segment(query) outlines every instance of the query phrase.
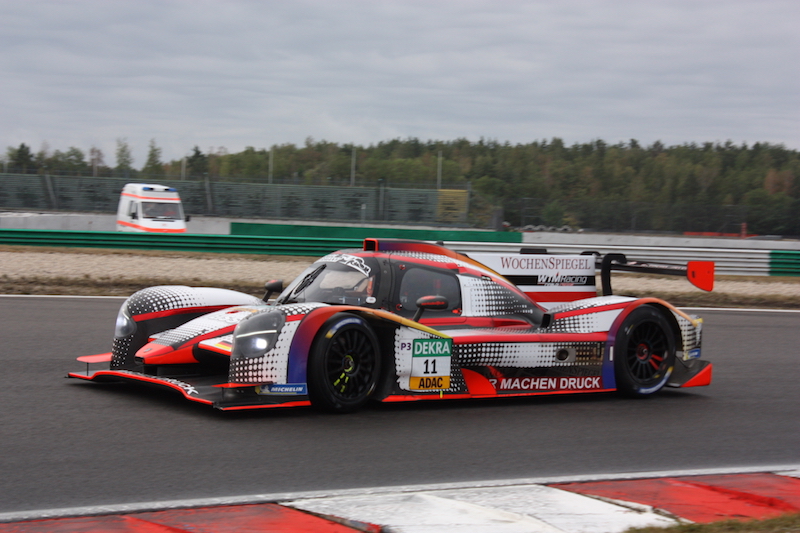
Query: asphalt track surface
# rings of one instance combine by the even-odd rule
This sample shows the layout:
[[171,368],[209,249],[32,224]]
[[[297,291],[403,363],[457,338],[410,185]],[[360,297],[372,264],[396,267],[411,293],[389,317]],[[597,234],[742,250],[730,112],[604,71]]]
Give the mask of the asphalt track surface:
[[129,385],[104,385],[64,379],[66,372],[82,368],[76,356],[108,351],[119,299],[1,297],[0,302],[0,344],[2,410],[0,416],[0,512],[314,490],[664,470],[800,463],[800,407],[798,355],[799,313],[705,310],[704,356],[716,365],[711,387],[668,391],[646,400],[631,400],[605,394],[498,400],[427,402],[371,406],[359,413],[341,416],[320,414],[308,409],[269,410],[226,414],[168,393]]

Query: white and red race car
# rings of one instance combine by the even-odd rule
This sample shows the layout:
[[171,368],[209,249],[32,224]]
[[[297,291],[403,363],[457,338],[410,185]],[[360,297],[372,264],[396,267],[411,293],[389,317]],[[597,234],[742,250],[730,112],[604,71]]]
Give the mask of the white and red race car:
[[[686,266],[629,263],[622,255],[549,255],[529,249],[512,254],[461,254],[439,245],[418,241],[365,239],[363,249],[338,251],[321,258],[284,289],[281,281],[269,282],[264,299],[230,290],[181,286],[154,286],[131,295],[119,310],[111,353],[79,357],[87,371],[68,374],[82,380],[144,382],[177,390],[190,400],[229,410],[313,405],[328,412],[350,412],[373,400],[388,402],[618,391],[633,396],[648,396],[663,388],[709,385],[713,366],[700,358],[702,320],[658,299],[611,295],[610,270],[626,270],[685,275],[697,286],[710,291],[713,285],[713,262],[691,262]],[[595,271],[601,270],[602,296],[596,296]]]

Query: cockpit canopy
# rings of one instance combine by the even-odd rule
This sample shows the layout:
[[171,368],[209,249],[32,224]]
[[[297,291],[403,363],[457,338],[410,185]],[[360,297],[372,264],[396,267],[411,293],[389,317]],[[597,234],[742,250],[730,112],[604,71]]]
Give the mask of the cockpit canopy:
[[362,257],[346,254],[332,254],[321,259],[312,265],[282,292],[277,301],[282,304],[293,303],[318,302],[332,304],[377,307],[376,291],[380,281],[380,269],[376,259],[369,257]]

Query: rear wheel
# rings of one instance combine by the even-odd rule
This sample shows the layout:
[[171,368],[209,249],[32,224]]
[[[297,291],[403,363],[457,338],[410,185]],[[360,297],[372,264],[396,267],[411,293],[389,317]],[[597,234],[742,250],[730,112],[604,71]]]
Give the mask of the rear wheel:
[[665,316],[652,306],[644,305],[634,310],[625,319],[616,336],[614,364],[617,389],[624,394],[637,397],[648,396],[660,390],[666,383],[674,369],[675,359],[675,338],[669,323]]
[[364,319],[347,313],[338,313],[328,320],[320,330],[309,355],[307,368],[308,394],[313,406],[323,411],[342,413],[355,411],[367,402],[377,386],[381,368],[377,337]]

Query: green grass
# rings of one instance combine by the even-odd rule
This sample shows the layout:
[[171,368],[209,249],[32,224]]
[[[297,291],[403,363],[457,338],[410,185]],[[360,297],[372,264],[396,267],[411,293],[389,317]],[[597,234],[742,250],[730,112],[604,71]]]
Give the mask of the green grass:
[[795,513],[764,520],[754,520],[746,521],[730,520],[706,524],[687,524],[664,528],[653,527],[639,528],[631,528],[625,533],[800,533],[800,513]]

